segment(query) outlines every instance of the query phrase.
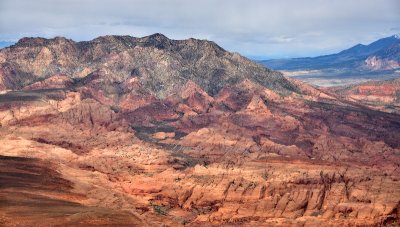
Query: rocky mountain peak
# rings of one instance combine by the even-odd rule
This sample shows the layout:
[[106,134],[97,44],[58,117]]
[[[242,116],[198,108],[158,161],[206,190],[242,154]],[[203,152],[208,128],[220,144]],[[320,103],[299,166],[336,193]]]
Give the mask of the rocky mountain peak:
[[[118,96],[118,89],[113,89],[116,85],[111,83],[121,84],[133,76],[137,77],[141,86],[160,98],[165,98],[175,91],[175,87],[181,87],[188,81],[192,81],[211,96],[215,95],[224,87],[233,85],[247,79],[280,93],[289,93],[297,90],[295,85],[290,82],[280,73],[269,70],[258,64],[237,54],[233,54],[224,50],[212,41],[194,39],[178,40],[172,40],[161,34],[157,33],[152,35],[140,38],[128,36],[102,36],[90,41],[77,42],[61,37],[51,39],[37,38],[24,38],[19,41],[16,48],[12,47],[7,50],[0,50],[2,56],[10,69],[6,72],[14,72],[16,76],[0,75],[1,77],[23,82],[24,86],[50,77],[55,74],[65,74],[72,78],[84,78],[96,72],[101,71],[101,80],[97,80],[97,89],[113,96]],[[9,89],[16,88],[3,85]],[[16,84],[8,82],[4,84]]]
[[171,41],[168,37],[160,33],[156,33],[142,38],[143,39],[152,40],[160,42]]
[[146,47],[154,47],[158,49],[168,49],[175,44],[173,40],[170,39],[164,35],[160,33],[155,33],[155,34],[141,38],[139,40],[140,44],[142,44]]
[[16,44],[16,46],[26,46],[39,45],[43,45],[46,41],[46,39],[45,38],[35,37],[23,37],[25,38],[21,38]]

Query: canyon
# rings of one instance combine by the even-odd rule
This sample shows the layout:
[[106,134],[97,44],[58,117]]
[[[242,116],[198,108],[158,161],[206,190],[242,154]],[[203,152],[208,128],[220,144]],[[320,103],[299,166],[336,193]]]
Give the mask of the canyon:
[[90,41],[78,42],[61,37],[52,39],[36,38],[23,38],[13,46],[0,49],[0,225],[5,226],[271,226],[386,226],[400,224],[400,145],[399,80],[369,83],[347,87],[318,88],[266,68],[236,53],[230,53],[211,41],[194,39],[171,40],[160,33],[140,38],[126,36],[103,36]]

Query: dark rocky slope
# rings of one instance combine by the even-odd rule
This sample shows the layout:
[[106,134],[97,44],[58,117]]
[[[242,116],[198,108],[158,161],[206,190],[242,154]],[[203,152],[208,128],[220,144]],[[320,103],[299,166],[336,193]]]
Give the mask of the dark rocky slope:
[[209,41],[193,39],[183,40],[171,40],[161,34],[155,34],[147,37],[137,38],[126,36],[104,36],[85,42],[76,42],[60,37],[52,39],[34,38],[24,38],[14,45],[0,50],[0,90],[10,89],[14,90],[41,80],[46,79],[56,74],[63,74],[78,81],[85,80],[94,75],[98,76],[99,89],[114,98],[120,94],[120,84],[132,78],[139,78],[140,84],[158,97],[165,97],[182,86],[190,79],[211,95],[217,94],[220,89],[226,86],[235,84],[243,80],[248,79],[283,93],[296,90],[296,87],[286,80],[280,73],[271,71],[237,54],[227,52],[213,42]]

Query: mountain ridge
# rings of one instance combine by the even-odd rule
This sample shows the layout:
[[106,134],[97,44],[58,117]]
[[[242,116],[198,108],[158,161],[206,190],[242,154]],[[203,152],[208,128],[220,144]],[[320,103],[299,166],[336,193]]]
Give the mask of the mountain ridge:
[[[310,57],[287,59],[275,59],[262,61],[258,61],[266,66],[272,68],[276,70],[310,70],[314,69],[339,68],[352,68],[350,67],[360,68],[365,60],[369,57],[384,49],[399,48],[395,45],[400,43],[400,39],[394,35],[389,37],[383,38],[373,42],[367,45],[362,44],[358,44],[354,46],[344,50],[337,53],[325,55],[314,57]],[[396,66],[392,68],[380,68],[377,70],[392,69],[397,68],[400,66]],[[386,61],[386,58],[382,59]],[[380,57],[379,55],[376,57]]]
[[0,89],[17,89],[13,87],[14,81],[10,81],[10,74],[15,73],[14,80],[19,81],[25,86],[49,77],[55,74],[65,74],[73,78],[82,78],[94,72],[101,72],[106,77],[120,84],[132,75],[143,76],[140,82],[158,96],[166,97],[174,88],[174,84],[181,84],[185,81],[191,80],[197,83],[210,94],[214,95],[223,87],[228,84],[233,84],[247,78],[252,80],[272,89],[276,89],[285,93],[297,90],[294,86],[283,77],[281,73],[275,72],[265,68],[238,54],[228,52],[212,41],[194,39],[178,40],[172,40],[158,33],[140,38],[128,36],[101,36],[89,41],[78,42],[62,37],[56,37],[52,39],[38,38],[23,38],[14,45],[0,50],[0,73]]

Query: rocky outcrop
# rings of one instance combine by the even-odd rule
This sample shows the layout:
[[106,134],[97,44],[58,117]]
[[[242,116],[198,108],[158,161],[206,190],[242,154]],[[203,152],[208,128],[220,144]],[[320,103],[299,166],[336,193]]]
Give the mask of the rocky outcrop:
[[388,70],[400,68],[400,62],[395,61],[397,60],[381,59],[375,56],[370,56],[363,62],[365,62],[364,67],[368,69],[369,70]]

